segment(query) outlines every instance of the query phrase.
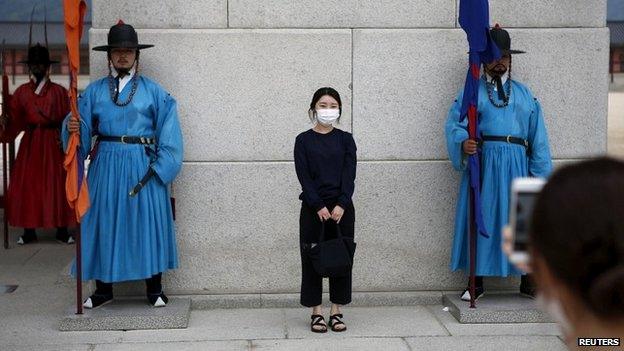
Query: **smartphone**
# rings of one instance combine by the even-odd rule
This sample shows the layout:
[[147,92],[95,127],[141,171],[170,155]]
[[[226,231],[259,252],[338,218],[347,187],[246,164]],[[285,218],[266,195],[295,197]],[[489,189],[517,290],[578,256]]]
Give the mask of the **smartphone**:
[[514,240],[513,245],[513,251],[510,257],[510,261],[515,264],[524,263],[528,263],[529,259],[528,252],[529,230],[531,222],[535,200],[537,196],[543,187],[546,181],[542,178],[517,178],[512,183],[510,208],[509,223]]

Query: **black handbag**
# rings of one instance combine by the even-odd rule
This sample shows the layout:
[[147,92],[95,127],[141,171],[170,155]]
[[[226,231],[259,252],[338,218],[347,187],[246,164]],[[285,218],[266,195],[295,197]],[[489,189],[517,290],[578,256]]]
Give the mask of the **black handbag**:
[[325,240],[325,222],[322,222],[320,236],[318,244],[309,248],[309,255],[312,261],[313,266],[318,275],[325,277],[341,277],[348,276],[351,272],[356,245],[352,237],[342,236],[340,227],[336,222],[336,233],[337,235],[335,239]]

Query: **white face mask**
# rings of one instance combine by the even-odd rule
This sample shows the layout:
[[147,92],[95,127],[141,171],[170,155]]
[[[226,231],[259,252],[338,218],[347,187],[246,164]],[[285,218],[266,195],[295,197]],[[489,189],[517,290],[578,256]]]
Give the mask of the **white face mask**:
[[340,112],[339,109],[319,109],[317,110],[316,111],[316,117],[318,122],[326,126],[332,125],[340,116]]
[[569,321],[565,314],[564,310],[559,300],[552,298],[548,298],[542,293],[538,293],[536,299],[536,303],[538,307],[549,315],[560,327],[564,336],[566,337],[570,335],[572,331],[572,326]]

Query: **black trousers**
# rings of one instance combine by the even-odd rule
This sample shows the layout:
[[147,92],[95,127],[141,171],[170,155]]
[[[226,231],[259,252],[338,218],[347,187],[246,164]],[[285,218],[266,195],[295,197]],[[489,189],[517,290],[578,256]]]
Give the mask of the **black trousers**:
[[[150,278],[145,279],[146,287],[146,293],[149,295],[161,294],[162,290],[162,285],[161,283],[162,273],[158,273]],[[99,295],[108,296],[113,295],[113,283],[106,283],[96,279],[96,290],[94,294]]]
[[[302,265],[302,275],[300,303],[306,307],[312,307],[321,305],[322,301],[322,277],[316,273],[311,260],[307,252],[310,243],[318,243],[321,229],[321,222],[315,210],[303,204],[300,213],[300,250]],[[352,277],[351,274],[345,277],[335,278],[329,278],[329,285],[330,301],[336,304],[345,305],[351,303],[352,287]],[[355,210],[351,203],[345,210],[344,214],[339,224],[343,236],[347,236],[354,237]],[[334,221],[330,219],[326,224],[325,235],[326,239],[334,238],[336,235],[336,225]],[[330,214],[336,204],[327,207],[330,212]]]

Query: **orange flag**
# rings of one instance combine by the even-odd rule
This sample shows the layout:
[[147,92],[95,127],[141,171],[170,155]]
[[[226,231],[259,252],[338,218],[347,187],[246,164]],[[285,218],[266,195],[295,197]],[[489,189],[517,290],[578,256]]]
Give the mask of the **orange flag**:
[[[67,47],[69,56],[70,78],[70,86],[69,93],[71,112],[73,118],[80,119],[77,103],[77,82],[78,70],[80,66],[80,56],[79,51],[80,45],[80,41],[83,31],[83,20],[86,10],[86,4],[84,0],[63,0],[64,12],[64,23]],[[66,184],[66,193],[69,204],[75,211],[76,216],[78,223],[89,208],[89,195],[86,181],[84,178],[84,160],[79,153],[80,141],[79,133],[71,133],[69,139],[64,163],[64,167],[67,173]]]

